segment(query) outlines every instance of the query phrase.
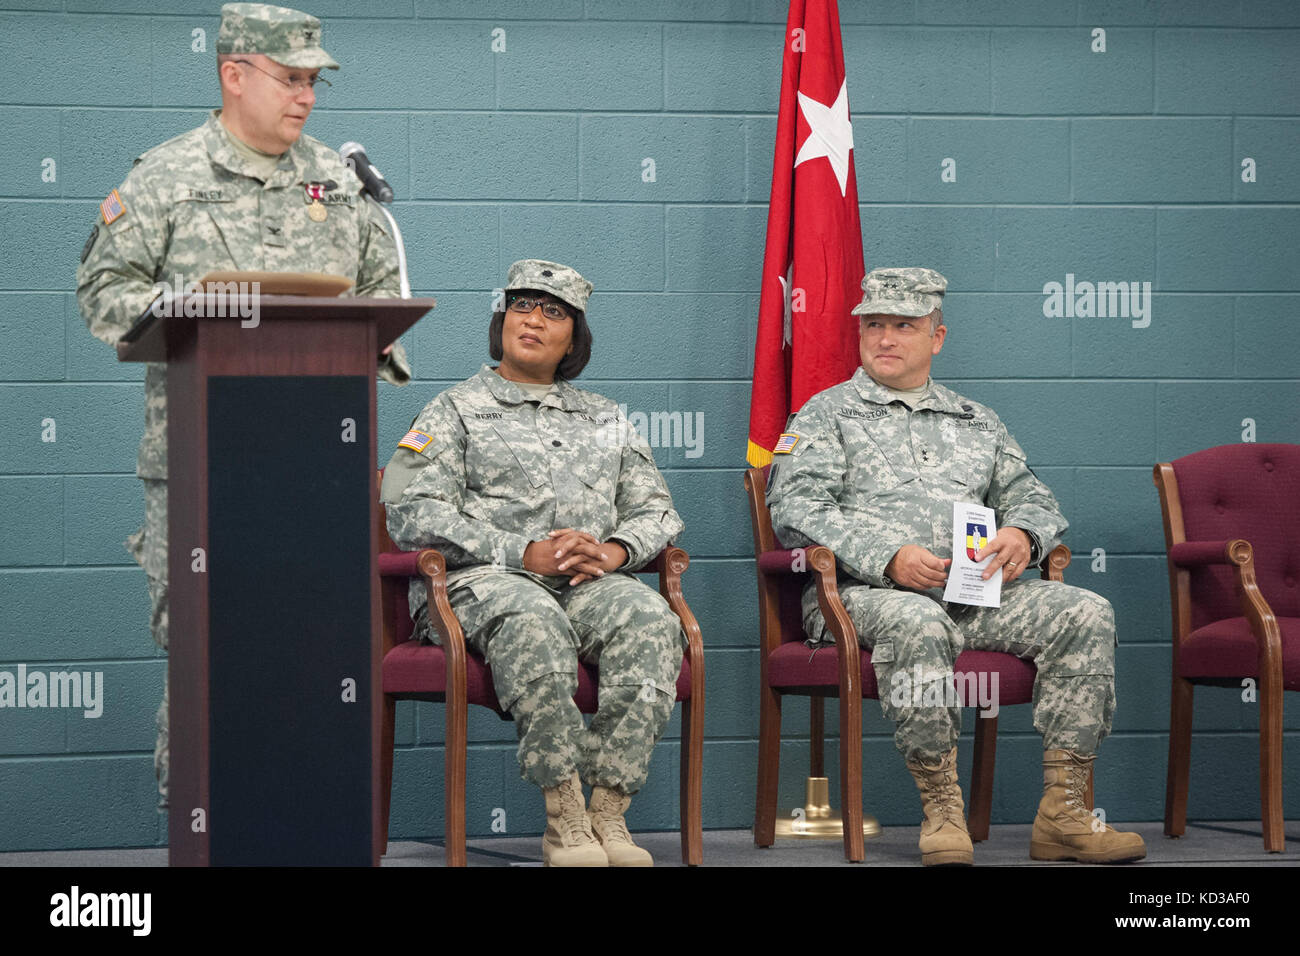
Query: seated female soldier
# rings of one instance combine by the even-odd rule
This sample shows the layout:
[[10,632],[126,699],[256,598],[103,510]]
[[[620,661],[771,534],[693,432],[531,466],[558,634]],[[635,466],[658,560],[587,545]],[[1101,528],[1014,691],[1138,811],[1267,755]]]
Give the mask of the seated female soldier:
[[[449,597],[469,643],[491,666],[497,698],[516,722],[521,776],[543,789],[548,820],[542,850],[546,865],[652,865],[650,854],[632,842],[622,815],[645,781],[651,753],[671,715],[683,646],[679,621],[659,594],[630,574],[650,561],[684,528],[648,446],[608,399],[569,384],[589,361],[592,339],[584,312],[592,286],[570,267],[527,259],[509,267],[503,311],[494,312],[489,328],[490,355],[498,364],[441,393],[420,412],[386,468],[382,491],[390,537],[402,549],[437,548],[447,557]],[[574,701],[579,660],[599,665],[599,708],[587,728]],[[411,610],[421,637],[432,639],[423,582],[411,583]],[[592,786],[590,809],[585,805],[581,781]]]

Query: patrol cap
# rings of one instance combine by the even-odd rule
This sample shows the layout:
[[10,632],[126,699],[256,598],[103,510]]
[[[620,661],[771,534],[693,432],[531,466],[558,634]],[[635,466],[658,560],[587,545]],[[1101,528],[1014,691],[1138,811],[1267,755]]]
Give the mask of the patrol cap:
[[867,273],[862,280],[863,300],[851,311],[853,315],[877,314],[916,317],[926,316],[941,306],[947,283],[945,277],[933,270],[925,268],[877,268]]
[[593,289],[593,285],[572,268],[557,263],[534,259],[526,259],[515,262],[509,267],[505,290],[530,289],[548,292],[577,309],[585,313],[587,300]]
[[263,54],[281,65],[292,68],[322,68],[339,69],[339,65],[321,47],[322,24],[318,18],[296,10],[267,4],[239,2],[223,4],[217,47],[218,54]]

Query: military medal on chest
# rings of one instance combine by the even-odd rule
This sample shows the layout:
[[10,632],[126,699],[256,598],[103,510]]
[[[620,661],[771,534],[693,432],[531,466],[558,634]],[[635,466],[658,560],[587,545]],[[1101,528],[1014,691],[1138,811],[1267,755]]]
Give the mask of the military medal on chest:
[[310,218],[316,222],[322,222],[326,220],[328,212],[321,200],[324,194],[324,183],[311,182],[304,185],[307,196],[312,200],[307,211]]

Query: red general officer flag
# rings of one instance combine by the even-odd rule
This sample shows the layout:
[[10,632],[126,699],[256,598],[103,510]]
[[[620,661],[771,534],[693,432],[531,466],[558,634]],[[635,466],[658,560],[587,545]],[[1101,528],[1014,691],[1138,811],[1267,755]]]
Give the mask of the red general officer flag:
[[797,411],[808,397],[850,377],[859,365],[857,319],[851,315],[864,273],[845,74],[836,0],[792,0],[786,27],[783,70],[755,352],[747,460],[754,466],[768,464],[790,413]]

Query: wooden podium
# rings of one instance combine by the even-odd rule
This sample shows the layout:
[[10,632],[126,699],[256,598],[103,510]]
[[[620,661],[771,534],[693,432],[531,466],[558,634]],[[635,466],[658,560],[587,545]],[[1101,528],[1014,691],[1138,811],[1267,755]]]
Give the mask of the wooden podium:
[[207,293],[201,317],[145,317],[117,346],[121,361],[167,362],[170,637],[170,865],[377,866],[385,835],[380,832],[380,629],[375,516],[376,356],[436,304],[433,299],[381,299],[260,295],[256,326]]

